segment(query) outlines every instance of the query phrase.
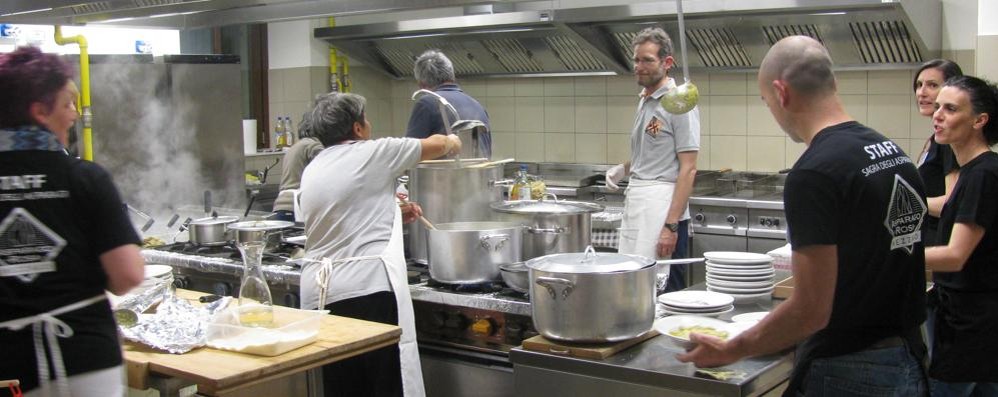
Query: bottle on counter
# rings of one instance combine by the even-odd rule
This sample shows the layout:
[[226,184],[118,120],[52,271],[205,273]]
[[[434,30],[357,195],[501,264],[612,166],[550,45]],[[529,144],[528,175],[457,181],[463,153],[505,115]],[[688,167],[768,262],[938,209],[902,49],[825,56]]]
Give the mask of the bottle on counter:
[[290,116],[285,116],[285,127],[284,127],[286,139],[285,140],[286,146],[289,147],[293,145],[296,140],[297,142],[297,136],[296,132],[293,127],[292,121]]
[[509,194],[509,200],[531,200],[531,187],[527,171],[527,165],[521,165],[515,176],[514,181]]
[[276,122],[274,126],[274,149],[282,149],[285,145],[284,126],[282,117],[278,116]]
[[273,302],[270,290],[262,271],[262,256],[266,242],[258,241],[237,244],[245,265],[239,292],[239,306],[238,310],[240,325],[254,327],[273,327]]

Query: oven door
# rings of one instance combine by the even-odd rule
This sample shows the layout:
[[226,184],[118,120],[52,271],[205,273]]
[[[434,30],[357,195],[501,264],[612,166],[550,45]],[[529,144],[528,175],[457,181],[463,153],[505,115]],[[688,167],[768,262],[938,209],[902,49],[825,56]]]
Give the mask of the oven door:
[[427,397],[473,396],[478,397],[515,397],[515,389],[512,365],[507,356],[487,353],[420,342],[419,346],[421,365],[426,393]]

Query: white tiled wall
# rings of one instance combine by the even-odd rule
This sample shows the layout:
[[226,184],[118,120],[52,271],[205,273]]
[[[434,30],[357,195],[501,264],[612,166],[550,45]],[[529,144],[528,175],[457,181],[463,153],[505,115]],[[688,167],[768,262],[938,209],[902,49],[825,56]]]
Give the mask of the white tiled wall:
[[[588,77],[496,78],[460,80],[463,89],[484,104],[490,115],[493,131],[493,151],[496,158],[512,157],[524,161],[564,162],[612,164],[627,160],[630,154],[628,134],[632,126],[639,89],[632,76]],[[693,77],[700,91],[701,141],[698,169],[729,169],[772,172],[791,167],[804,150],[803,144],[793,142],[782,132],[759,97],[754,73],[712,73]],[[897,141],[909,153],[915,156],[928,136],[929,120],[918,115],[914,110],[911,88],[912,70],[854,71],[837,73],[840,96],[847,111],[855,118]],[[403,136],[411,107],[410,95],[416,88],[415,82],[391,80],[364,67],[352,67],[353,92],[367,96],[375,136]],[[271,110],[291,111],[306,107],[310,98],[324,89],[326,83],[320,67],[271,71]]]

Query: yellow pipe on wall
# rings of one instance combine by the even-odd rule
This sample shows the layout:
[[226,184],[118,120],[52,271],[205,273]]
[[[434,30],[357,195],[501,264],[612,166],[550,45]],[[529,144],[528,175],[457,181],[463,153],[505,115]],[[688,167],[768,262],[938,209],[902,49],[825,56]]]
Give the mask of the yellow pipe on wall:
[[[329,62],[330,84],[330,91],[343,92],[343,88],[339,76],[338,69],[339,61],[337,49],[331,45],[329,48]],[[331,27],[335,26],[335,17],[328,17],[328,26]]]
[[75,43],[79,46],[80,78],[81,81],[80,98],[82,104],[83,130],[82,143],[83,141],[83,159],[89,161],[93,161],[92,132],[92,117],[90,87],[90,75],[88,45],[84,36],[80,35],[65,37],[62,35],[61,26],[56,25],[55,28],[55,42],[60,45]]

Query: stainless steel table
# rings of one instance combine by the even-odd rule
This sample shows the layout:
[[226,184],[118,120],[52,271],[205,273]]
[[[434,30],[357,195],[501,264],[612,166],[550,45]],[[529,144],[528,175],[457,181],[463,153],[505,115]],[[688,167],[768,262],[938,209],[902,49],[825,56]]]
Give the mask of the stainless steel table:
[[[542,397],[627,396],[631,397],[654,396],[757,396],[777,393],[789,377],[793,361],[793,350],[780,354],[743,360],[722,368],[746,373],[745,378],[720,381],[698,373],[692,364],[681,363],[674,357],[683,351],[661,335],[602,360],[582,359],[515,348],[509,353],[513,366],[517,394],[522,397]],[[764,298],[749,302],[736,304],[734,311],[720,317],[729,321],[731,316],[743,313],[770,310],[774,303],[770,298]],[[691,289],[703,289],[701,284]]]

